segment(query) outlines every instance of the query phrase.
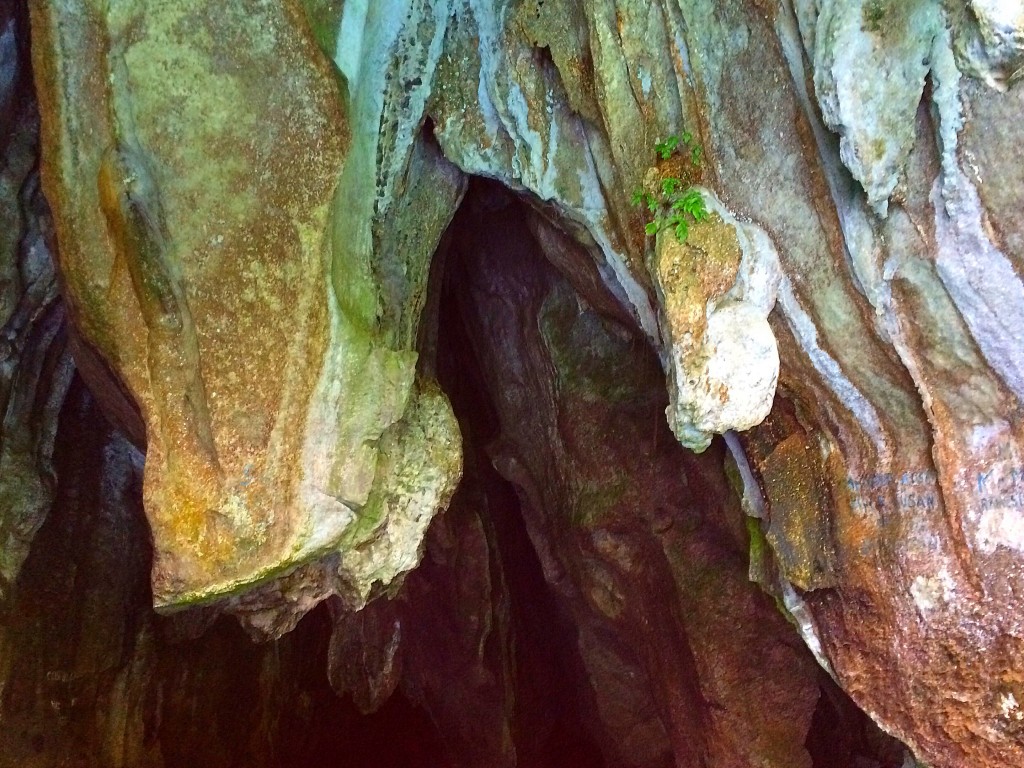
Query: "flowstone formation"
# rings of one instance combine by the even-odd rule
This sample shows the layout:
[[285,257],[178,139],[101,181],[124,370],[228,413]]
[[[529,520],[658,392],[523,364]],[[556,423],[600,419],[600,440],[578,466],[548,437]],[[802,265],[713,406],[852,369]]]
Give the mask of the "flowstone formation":
[[661,313],[662,342],[668,353],[668,385],[672,401],[666,413],[677,439],[684,445],[700,452],[707,448],[713,435],[736,429],[748,429],[761,423],[771,411],[779,374],[778,348],[767,317],[776,303],[779,278],[779,258],[769,237],[759,227],[737,221],[709,191],[703,190],[711,214],[707,220],[695,223],[684,242],[671,232],[659,232],[654,249],[651,272]]
[[[0,14],[1,287],[0,584],[6,602],[53,496],[53,430],[72,375],[66,344],[105,415],[146,453],[144,508],[153,539],[152,602],[188,622],[228,610],[255,636],[276,639],[325,600],[333,616],[332,684],[370,710],[400,689],[439,722],[457,722],[455,703],[431,668],[468,676],[488,733],[454,731],[448,748],[472,764],[528,764],[523,737],[545,718],[515,709],[517,663],[541,675],[560,664],[511,653],[513,589],[499,584],[502,545],[539,562],[529,578],[567,638],[553,642],[583,705],[553,704],[566,728],[588,727],[574,754],[616,765],[810,765],[818,683],[734,567],[716,569],[746,542],[748,575],[773,597],[820,665],[863,710],[929,766],[986,768],[1024,763],[1024,568],[1024,325],[1021,126],[1024,13],[1017,4],[970,0],[457,0],[151,1],[38,0],[32,3],[32,52],[42,134],[40,197],[33,162],[35,129],[28,91],[24,12]],[[712,214],[682,242],[648,236],[629,196],[659,169],[650,148],[683,129],[705,150],[694,180]],[[478,405],[492,415],[454,418],[459,375],[444,372],[442,285],[458,303]],[[497,471],[518,533],[488,533],[487,505],[438,519],[455,494],[466,448],[475,483]],[[459,230],[500,229],[512,193],[536,247],[530,253],[483,235],[459,252]],[[463,608],[442,619],[453,649],[438,662],[424,606],[440,593]],[[764,696],[779,720],[743,709],[753,682],[738,644],[765,661]],[[641,449],[644,418],[703,457]],[[474,175],[507,190],[487,195],[447,230]],[[666,402],[650,408],[657,377],[636,354],[649,345],[665,378]],[[476,577],[462,581],[443,562],[468,548]],[[538,250],[558,274],[526,266]],[[704,495],[682,487],[711,471]],[[432,541],[437,559],[414,571]]]
[[[44,184],[55,213],[61,270],[75,324],[139,405],[145,425],[147,458],[145,500],[154,539],[153,599],[169,609],[233,595],[236,608],[256,632],[278,635],[327,594],[344,594],[351,607],[360,607],[376,584],[385,584],[417,563],[425,525],[452,494],[459,472],[458,437],[445,397],[415,374],[415,294],[424,281],[406,271],[394,295],[381,296],[369,262],[373,220],[364,135],[353,136],[343,112],[338,79],[317,50],[297,6],[268,3],[226,11],[220,5],[43,3],[33,6],[35,66],[44,120]],[[433,247],[429,234],[413,246],[396,244],[411,267],[428,259]],[[431,158],[419,154],[411,184],[425,183]],[[108,381],[93,381],[102,398],[119,397]]]

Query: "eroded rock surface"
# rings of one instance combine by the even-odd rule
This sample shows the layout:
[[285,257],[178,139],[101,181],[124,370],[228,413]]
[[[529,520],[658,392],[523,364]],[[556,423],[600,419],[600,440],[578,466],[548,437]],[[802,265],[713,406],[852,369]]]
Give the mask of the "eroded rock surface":
[[[500,473],[518,489],[527,531],[557,604],[577,627],[583,678],[594,692],[589,715],[607,726],[604,755],[644,752],[642,762],[750,764],[766,742],[757,720],[701,670],[738,653],[730,643],[762,608],[745,603],[736,633],[706,615],[693,625],[650,595],[674,583],[679,604],[698,599],[703,583],[673,559],[744,538],[737,505],[720,497],[724,530],[692,539],[650,522],[653,504],[684,495],[674,468],[593,398],[618,398],[641,369],[594,362],[639,329],[669,376],[669,420],[678,439],[701,450],[719,430],[751,428],[728,442],[750,524],[751,574],[780,601],[819,661],[868,713],[931,766],[1001,766],[1022,763],[1024,485],[1020,401],[1024,388],[1020,135],[1021,14],[1013,3],[834,1],[439,0],[435,2],[99,3],[50,0],[34,4],[34,52],[44,130],[43,183],[55,220],[72,321],[139,403],[147,430],[146,514],[154,533],[154,600],[166,607],[222,598],[258,634],[277,636],[331,594],[339,627],[372,595],[393,592],[421,556],[425,528],[454,491],[462,455],[455,419],[430,370],[430,260],[472,174],[496,180],[543,211],[534,238],[583,299],[543,291],[525,274],[480,266],[468,306],[487,318],[521,313],[474,341],[503,437],[490,454]],[[705,150],[695,176],[717,214],[686,246],[648,239],[630,196],[656,166],[653,143],[685,128]],[[380,679],[359,689],[367,708],[405,679],[390,662],[394,625],[381,619],[365,641],[382,660]],[[501,684],[479,689],[497,724],[510,722]],[[810,705],[797,684],[783,698],[792,723],[806,723]],[[730,716],[752,724],[743,748],[703,734],[728,732]],[[480,752],[507,764],[516,739],[490,735]],[[655,681],[642,690],[603,675],[615,667]],[[124,398],[83,369],[112,414]],[[738,603],[754,599],[733,574],[719,587]],[[795,728],[781,739],[787,760],[803,761]],[[608,637],[638,626],[629,654]],[[569,533],[555,509],[583,515]],[[705,713],[699,727],[679,713]]]
[[[375,582],[387,583],[417,563],[426,524],[452,494],[460,467],[455,422],[442,394],[415,377],[416,294],[426,278],[404,270],[388,299],[386,323],[371,258],[373,140],[348,128],[338,76],[318,51],[297,4],[266,3],[225,10],[220,4],[131,3],[113,5],[71,2],[34,5],[34,48],[44,121],[44,182],[56,215],[62,271],[75,324],[119,375],[142,409],[147,435],[146,508],[155,539],[154,600],[169,609],[239,592],[302,565],[302,577],[261,586],[256,606],[243,595],[236,607],[256,632],[278,635],[328,594],[343,594],[351,607],[362,605]],[[434,155],[408,147],[415,184],[449,184],[451,198],[459,191]],[[409,265],[430,258],[430,234],[411,246],[394,226],[382,242]]]
[[[973,67],[954,44],[966,31],[958,15],[928,3],[799,4],[766,8],[755,3],[583,3],[455,8],[458,22],[478,24],[479,34],[457,31],[451,42],[462,89],[439,74],[434,125],[443,150],[461,167],[527,190],[553,207],[603,268],[606,282],[653,337],[658,316],[636,215],[627,208],[627,193],[644,178],[654,140],[685,127],[701,138],[708,160],[703,180],[735,215],[758,222],[779,254],[778,300],[771,318],[781,361],[779,388],[796,406],[795,416],[752,431],[747,446],[751,478],[749,508],[761,513],[766,539],[782,578],[776,592],[798,619],[808,641],[856,700],[932,765],[1001,765],[1022,759],[1017,734],[1020,572],[1019,435],[1020,283],[1011,201],[1021,199],[1013,158],[1019,122],[995,117],[1020,99],[1016,89],[1001,94],[963,76]],[[479,61],[479,87],[464,84],[466,67]],[[663,360],[676,350],[662,344]]]
[[[408,576],[398,596],[336,620],[331,659],[333,684],[371,710],[397,690],[421,704],[435,722],[444,722],[445,741],[465,766],[566,765],[606,766],[818,765],[825,754],[837,765],[902,765],[903,747],[876,734],[874,744],[858,735],[857,718],[832,720],[831,683],[768,599],[748,579],[746,533],[733,491],[722,471],[722,444],[699,457],[679,447],[662,416],[667,400],[657,357],[602,285],[579,279],[575,286],[551,266],[587,263],[586,251],[497,185],[474,182],[439,259],[445,264],[437,352],[439,376],[453,402],[466,442],[466,476],[451,508],[431,529],[423,565]],[[818,751],[819,717],[849,734]]]

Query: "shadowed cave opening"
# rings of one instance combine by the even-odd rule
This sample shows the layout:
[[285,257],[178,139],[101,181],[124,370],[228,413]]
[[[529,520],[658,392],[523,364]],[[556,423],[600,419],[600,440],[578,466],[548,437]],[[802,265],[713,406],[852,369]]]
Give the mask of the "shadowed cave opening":
[[[815,768],[899,767],[902,754],[817,667],[767,596],[744,586],[748,542],[736,497],[726,481],[721,441],[698,457],[676,444],[664,420],[665,382],[653,351],[601,283],[587,255],[537,209],[495,183],[475,178],[436,256],[421,355],[423,372],[437,377],[452,402],[464,437],[465,475],[449,510],[431,525],[422,565],[409,575],[393,600],[381,599],[356,616],[342,616],[330,600],[303,618],[296,630],[275,642],[255,644],[231,618],[202,609],[164,618],[151,611],[149,534],[141,504],[142,456],[107,421],[86,386],[77,377],[61,411],[55,455],[58,493],[1,618],[7,635],[0,698],[0,766],[330,766],[359,768],[517,766],[527,768],[731,765],[721,730],[735,701],[720,701],[706,677],[720,620],[704,611],[726,612],[734,600],[771,642],[749,652],[758,675],[796,664],[794,701],[758,700],[746,711],[765,721],[731,738],[757,740],[757,749],[784,764],[786,751],[806,747]],[[396,621],[403,629],[398,665],[380,665],[380,649]],[[810,696],[807,733],[773,728]],[[747,697],[734,643],[720,663]],[[789,679],[748,694],[786,692]]]
[[439,750],[436,733],[424,714],[398,694],[374,715],[366,716],[331,690],[326,675],[330,619],[325,605],[306,615],[294,632],[274,643],[255,644],[232,618],[201,611],[162,618],[151,610],[149,530],[141,506],[141,456],[107,421],[79,377],[75,379],[61,413],[55,461],[59,481],[56,502],[35,539],[3,621],[8,633],[0,716],[0,765],[9,766],[313,766],[421,765]]
[[[510,460],[501,447],[510,441],[497,411],[505,409],[507,423],[534,410],[546,385],[536,371],[566,362],[557,349],[560,342],[581,352],[561,373],[554,371],[546,384],[553,390],[586,380],[584,389],[612,385],[615,416],[581,427],[570,424],[579,415],[570,405],[539,426],[538,435],[598,429],[575,447],[584,451],[602,441],[624,439],[626,452],[637,452],[624,422],[641,422],[652,449],[639,452],[656,464],[655,455],[684,472],[685,501],[648,494],[646,511],[630,510],[626,493],[624,518],[596,522],[595,529],[650,525],[657,532],[681,526],[701,541],[698,550],[710,549],[745,576],[749,542],[734,488],[725,481],[726,452],[721,438],[701,457],[679,447],[664,418],[667,399],[664,374],[646,338],[604,285],[589,256],[561,227],[557,214],[530,197],[517,195],[495,181],[473,177],[466,196],[441,244],[434,268],[443,270],[438,328],[437,374],[456,411],[466,444],[467,478],[487,477],[486,486],[515,497],[517,488],[494,467]],[[562,564],[538,563],[537,551],[566,546],[564,540],[553,545],[550,518],[560,516],[576,522],[587,513],[569,503],[536,510],[537,491],[518,488],[520,504],[506,520],[516,531],[518,557],[505,559],[514,571],[525,564],[532,572],[518,598],[559,619],[559,636],[551,638],[556,654],[574,673],[565,679],[576,718],[591,731],[595,747],[603,747],[606,763],[588,761],[539,763],[554,765],[632,765],[629,753],[608,744],[609,734],[595,731],[593,679],[582,656],[580,617],[565,607]],[[881,731],[817,664],[812,664],[816,703],[802,744],[815,768],[899,768],[907,757],[905,747]],[[691,711],[684,716],[699,725],[686,735],[700,742],[699,727],[709,727],[706,711],[722,705],[704,695],[693,659],[673,681],[681,690],[689,687]],[[733,762],[708,744],[689,750],[674,742],[665,756],[665,765],[725,765]],[[559,316],[554,294],[579,311],[568,335],[544,334],[545,319]],[[673,574],[656,569],[655,577],[640,576],[642,590],[671,593]],[[526,448],[542,455],[539,465],[566,448],[534,441]],[[792,644],[809,660],[809,654],[793,627],[787,625],[781,644]],[[778,620],[772,600],[750,584],[755,599]],[[532,341],[516,346],[514,336],[532,322]],[[718,528],[710,518],[726,509],[737,517]],[[733,503],[716,507],[708,500],[725,492]],[[640,673],[657,674],[658,664],[647,658]],[[600,349],[602,334],[616,336],[610,349]],[[665,622],[660,630],[686,632],[686,627]],[[536,388],[518,399],[510,390]],[[545,345],[548,359],[537,362],[539,348]],[[659,717],[669,719],[679,713],[660,710]],[[523,631],[530,632],[530,616],[524,616]],[[784,709],[768,717],[787,717]],[[675,606],[659,605],[671,614]],[[535,366],[519,363],[534,358]]]

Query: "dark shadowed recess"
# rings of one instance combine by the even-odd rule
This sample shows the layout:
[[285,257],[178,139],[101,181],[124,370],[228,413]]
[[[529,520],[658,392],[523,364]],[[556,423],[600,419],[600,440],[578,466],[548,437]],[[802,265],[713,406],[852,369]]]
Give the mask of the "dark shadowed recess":
[[151,550],[141,504],[141,457],[126,439],[109,426],[80,380],[75,382],[62,411],[56,459],[60,487],[54,507],[34,542],[7,616],[6,682],[0,702],[0,766],[271,766],[283,768],[442,765],[431,761],[439,751],[437,736],[422,712],[397,695],[375,715],[365,716],[331,690],[326,677],[329,616],[321,608],[308,615],[294,632],[274,643],[253,644],[232,619],[220,617],[207,628],[205,617],[159,617],[150,609],[149,572]]
[[[442,274],[436,338],[437,377],[452,403],[464,441],[464,475],[454,509],[454,515],[475,496],[478,508],[486,509],[490,533],[495,603],[506,606],[506,648],[494,648],[490,658],[503,657],[512,681],[506,695],[515,702],[510,715],[516,765],[532,768],[581,767],[603,768],[606,764],[592,730],[586,724],[590,700],[585,685],[585,672],[578,653],[576,628],[553,598],[522,515],[515,488],[495,470],[489,449],[502,433],[498,417],[484,381],[484,375],[464,318],[464,248],[476,239],[466,231],[481,223],[474,210],[479,203],[487,207],[494,194],[501,203],[509,199],[499,188],[475,180],[443,243],[436,267]],[[428,348],[424,357],[427,367],[432,356]]]

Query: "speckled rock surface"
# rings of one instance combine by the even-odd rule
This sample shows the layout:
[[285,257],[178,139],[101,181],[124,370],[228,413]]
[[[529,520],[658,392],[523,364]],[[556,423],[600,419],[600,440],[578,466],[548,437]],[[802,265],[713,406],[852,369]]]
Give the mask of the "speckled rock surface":
[[[415,243],[402,241],[400,226],[391,227],[366,178],[376,154],[373,137],[351,129],[344,115],[346,91],[317,48],[297,3],[251,5],[57,2],[34,4],[35,62],[44,120],[43,180],[56,217],[62,271],[75,324],[112,367],[141,408],[147,436],[146,508],[155,540],[154,600],[169,609],[242,592],[260,583],[257,604],[243,593],[235,606],[256,632],[276,636],[328,594],[343,594],[351,608],[362,605],[375,582],[385,584],[417,563],[426,525],[452,494],[459,470],[458,436],[444,396],[415,376],[416,293],[421,293],[432,244],[428,233]],[[404,205],[416,205],[417,184],[437,200],[454,199],[460,189],[435,154],[408,146],[413,173]],[[372,265],[371,236],[397,257],[387,268],[411,265],[394,278]],[[362,109],[363,92],[350,85],[347,95]],[[382,312],[377,279],[390,291]],[[273,578],[301,566],[302,578]],[[436,236],[447,222],[443,215],[433,227]]]

